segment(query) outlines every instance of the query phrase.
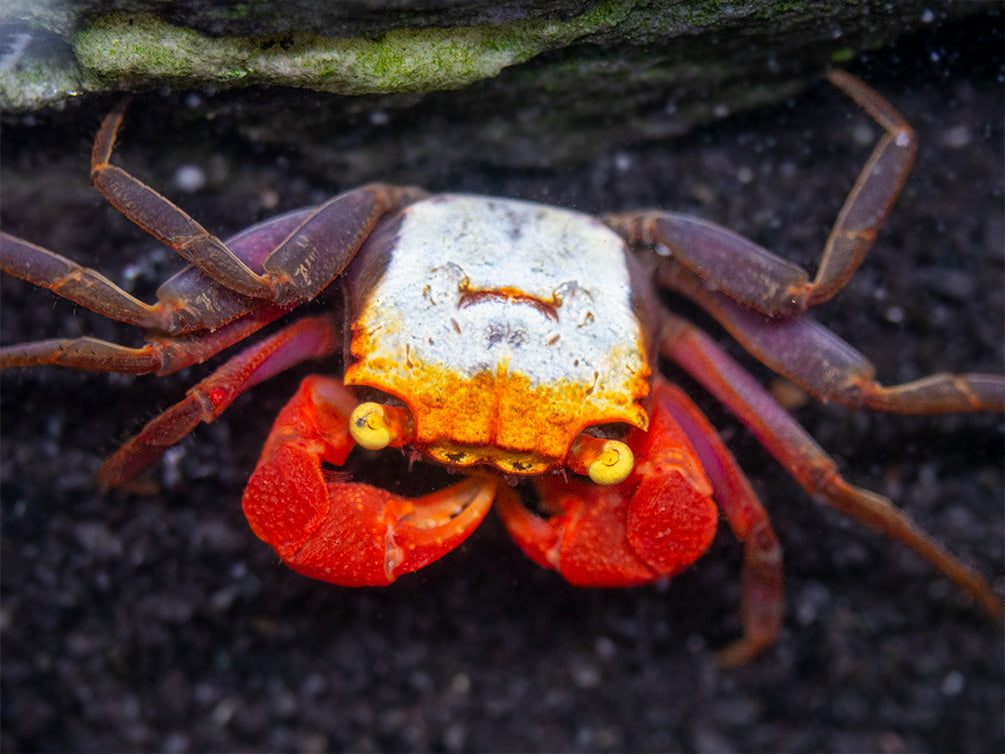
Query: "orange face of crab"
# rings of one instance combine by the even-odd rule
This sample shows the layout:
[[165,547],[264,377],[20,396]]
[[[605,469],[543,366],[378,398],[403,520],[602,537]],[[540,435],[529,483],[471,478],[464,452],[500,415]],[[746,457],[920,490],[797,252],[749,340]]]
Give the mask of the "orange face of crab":
[[442,196],[410,206],[402,216],[380,279],[370,287],[354,317],[352,351],[357,360],[344,375],[346,384],[371,386],[403,400],[413,417],[415,447],[435,460],[452,465],[490,464],[510,473],[539,473],[563,465],[575,438],[588,426],[618,422],[645,429],[648,417],[639,402],[648,394],[649,370],[642,329],[631,305],[630,282],[622,239],[597,221],[580,214],[522,202],[458,196]]

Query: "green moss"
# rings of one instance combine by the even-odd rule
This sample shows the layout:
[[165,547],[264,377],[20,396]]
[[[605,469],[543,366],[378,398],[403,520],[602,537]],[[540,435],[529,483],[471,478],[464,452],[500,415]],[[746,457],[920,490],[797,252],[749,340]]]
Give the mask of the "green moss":
[[0,111],[36,108],[42,104],[58,102],[70,96],[75,96],[86,90],[87,86],[68,49],[53,45],[46,55],[40,55],[29,50],[21,51],[15,65],[4,66],[0,73]]
[[694,28],[704,28],[712,26],[721,19],[722,10],[721,3],[713,1],[706,2],[702,0],[692,0],[681,5],[679,11],[688,26]]
[[844,63],[854,58],[858,54],[857,50],[850,48],[842,48],[831,53],[831,61],[837,63]]
[[249,83],[267,83],[307,87],[345,94],[383,93],[457,88],[494,75],[507,66],[526,61],[545,50],[557,47],[623,19],[632,4],[626,0],[615,0],[598,4],[581,16],[567,21],[528,20],[499,25],[448,29],[397,29],[375,38],[334,39],[313,35],[296,35],[279,40],[238,38],[213,38],[145,16],[112,15],[98,19],[74,36],[74,50],[84,70],[105,82],[163,78],[208,81],[232,81],[237,77]]

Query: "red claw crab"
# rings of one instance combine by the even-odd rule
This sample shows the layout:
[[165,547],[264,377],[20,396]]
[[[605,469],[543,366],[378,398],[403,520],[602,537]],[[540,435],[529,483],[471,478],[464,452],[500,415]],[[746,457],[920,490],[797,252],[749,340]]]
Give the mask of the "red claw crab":
[[[658,287],[683,294],[712,315],[757,359],[823,400],[908,414],[1005,409],[1005,377],[980,374],[939,374],[904,385],[881,386],[869,361],[806,313],[835,295],[855,273],[906,180],[916,150],[914,132],[890,104],[860,81],[837,70],[828,77],[872,116],[885,130],[831,231],[816,277],[711,222],[658,210],[596,218],[551,206],[482,196],[429,195],[418,189],[372,184],[250,227],[224,243],[172,203],[109,161],[124,108],[109,113],[97,135],[91,160],[92,182],[112,205],[191,264],[160,287],[155,305],[135,299],[99,273],[26,241],[2,234],[2,270],[106,316],[147,330],[146,344],[137,349],[89,338],[38,341],[0,348],[0,367],[55,365],[112,372],[165,375],[218,354],[335,286],[343,288],[349,322],[327,312],[294,320],[229,359],[117,451],[99,471],[104,485],[119,485],[133,477],[202,422],[213,421],[246,389],[300,362],[347,350],[346,374],[308,376],[278,417],[242,499],[251,528],[299,573],[340,585],[384,585],[445,555],[473,532],[494,502],[508,531],[531,559],[582,586],[624,586],[648,583],[677,573],[700,557],[712,540],[720,514],[743,544],[742,637],[722,653],[724,663],[744,662],[775,641],[781,626],[783,587],[781,551],[767,514],[732,456],[691,398],[655,371],[660,356],[686,370],[738,417],[811,495],[912,548],[997,617],[1002,605],[983,578],[952,556],[884,497],[845,482],[832,459],[756,381],[704,333],[657,303]],[[357,445],[373,451],[391,447],[462,473],[463,481],[414,499],[352,480],[338,469]]]

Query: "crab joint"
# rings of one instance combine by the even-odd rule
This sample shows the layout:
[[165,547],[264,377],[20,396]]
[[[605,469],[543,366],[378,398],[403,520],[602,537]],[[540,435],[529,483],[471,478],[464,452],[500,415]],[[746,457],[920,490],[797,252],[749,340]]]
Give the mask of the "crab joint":
[[389,446],[394,447],[401,447],[411,442],[414,438],[414,423],[408,410],[400,407],[390,406],[372,402],[366,402],[357,406],[350,416],[349,423],[350,434],[357,444],[369,450],[379,450]]
[[634,468],[634,457],[632,451],[625,443],[615,440],[605,440],[581,433],[571,446],[567,459],[568,467],[576,473],[587,475],[594,483],[602,485],[613,485],[624,481]]

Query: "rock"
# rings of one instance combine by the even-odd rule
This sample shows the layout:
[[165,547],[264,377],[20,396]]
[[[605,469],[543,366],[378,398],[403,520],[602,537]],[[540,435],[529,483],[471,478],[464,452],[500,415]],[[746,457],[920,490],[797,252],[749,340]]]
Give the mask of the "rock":
[[222,91],[229,103],[240,102],[243,118],[255,122],[260,139],[279,143],[319,142],[334,127],[343,133],[366,115],[394,120],[395,127],[353,146],[356,161],[387,162],[390,141],[408,141],[410,157],[461,163],[478,160],[519,167],[581,162],[624,134],[647,141],[681,133],[695,125],[793,95],[829,66],[951,14],[965,14],[980,7],[966,3],[936,13],[915,0],[735,4],[629,0],[508,3],[359,0],[318,6],[313,3],[10,2],[0,16],[0,106],[6,114],[66,106],[73,99],[95,100],[100,93],[198,93],[206,110],[218,105]]

